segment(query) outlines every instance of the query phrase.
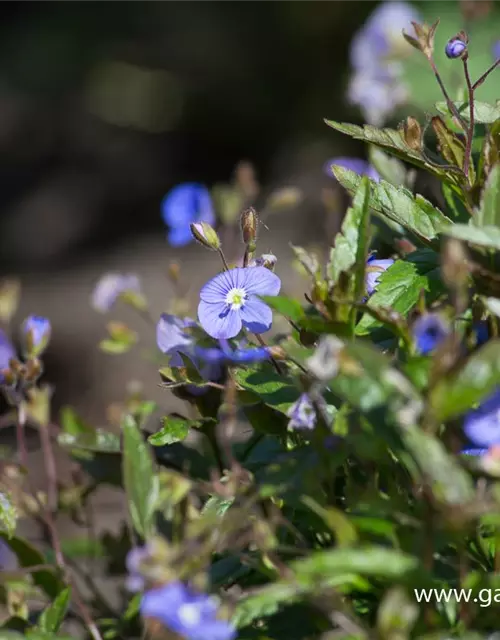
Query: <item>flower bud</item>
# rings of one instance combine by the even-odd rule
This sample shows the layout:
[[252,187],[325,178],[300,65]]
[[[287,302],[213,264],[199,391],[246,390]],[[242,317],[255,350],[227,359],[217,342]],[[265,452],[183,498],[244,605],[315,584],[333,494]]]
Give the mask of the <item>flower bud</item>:
[[399,129],[402,137],[409,148],[415,151],[420,152],[422,149],[422,132],[420,124],[415,118],[408,116]]
[[451,59],[462,58],[462,59],[466,57],[468,53],[467,48],[468,42],[468,38],[466,34],[462,31],[448,41],[445,48],[445,53],[447,57]]
[[273,254],[264,254],[257,258],[250,261],[248,266],[253,267],[258,267],[262,266],[273,272],[277,261],[277,257]]
[[217,233],[212,226],[204,222],[199,222],[195,223],[191,223],[190,227],[193,237],[201,244],[205,247],[211,250],[217,251],[220,249],[221,245],[219,237]]
[[24,341],[24,349],[26,354],[30,357],[36,357],[42,354],[49,342],[51,333],[51,325],[49,320],[44,317],[31,315],[23,322],[22,330]]
[[257,212],[251,207],[242,212],[240,219],[241,230],[242,230],[243,241],[246,245],[250,245],[254,244],[257,238],[257,234],[258,226],[259,221]]

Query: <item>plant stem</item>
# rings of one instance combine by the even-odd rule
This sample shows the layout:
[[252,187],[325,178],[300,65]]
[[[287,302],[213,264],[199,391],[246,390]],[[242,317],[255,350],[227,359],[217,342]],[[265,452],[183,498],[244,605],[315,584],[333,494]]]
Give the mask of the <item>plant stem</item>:
[[[279,375],[284,375],[284,372],[274,357],[270,355],[270,358],[272,362],[274,367]],[[255,337],[261,346],[266,347],[267,347],[267,345],[264,339],[258,334],[254,334]]]
[[466,55],[463,59],[464,72],[465,76],[468,94],[470,118],[469,126],[466,132],[466,145],[463,169],[466,178],[470,184],[469,172],[470,165],[472,158],[472,147],[474,132],[474,89],[470,77],[468,65],[468,58]]
[[480,86],[481,86],[491,72],[499,65],[500,65],[500,58],[498,58],[487,70],[472,86],[473,91],[474,91]]
[[229,267],[223,252],[222,248],[219,248],[218,251],[219,254],[223,264],[224,268],[225,271],[229,271]]
[[467,123],[463,117],[462,117],[452,101],[451,100],[444,85],[432,56],[431,55],[428,59],[446,102],[449,110],[451,112],[465,132],[467,133],[468,128]]

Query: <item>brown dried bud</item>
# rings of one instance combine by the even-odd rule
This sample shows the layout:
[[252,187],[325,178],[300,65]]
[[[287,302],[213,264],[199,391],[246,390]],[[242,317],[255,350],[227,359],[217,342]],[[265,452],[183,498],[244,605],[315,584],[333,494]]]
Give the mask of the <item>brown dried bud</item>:
[[419,152],[422,150],[422,130],[418,121],[413,116],[408,116],[405,121],[401,124],[399,128],[402,138],[410,149]]
[[257,212],[251,207],[242,212],[240,219],[241,231],[242,229],[243,242],[247,245],[255,244],[257,237],[258,225],[259,221]]
[[432,25],[420,24],[412,21],[416,37],[409,35],[403,29],[403,35],[406,41],[415,48],[423,53],[429,59],[432,57],[434,49],[434,42],[435,32],[439,23],[439,19]]

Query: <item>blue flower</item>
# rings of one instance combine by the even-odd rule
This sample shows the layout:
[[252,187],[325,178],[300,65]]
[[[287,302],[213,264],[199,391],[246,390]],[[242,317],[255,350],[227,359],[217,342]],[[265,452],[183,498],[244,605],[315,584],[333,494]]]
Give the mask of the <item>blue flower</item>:
[[473,447],[478,449],[489,448],[493,446],[500,445],[500,389],[497,388],[478,408],[470,411],[465,415],[463,426],[464,432],[469,440]]
[[462,56],[467,49],[467,43],[456,37],[449,40],[446,45],[445,49],[445,53],[448,58],[453,59],[457,58]]
[[411,330],[418,352],[424,355],[429,354],[443,342],[449,334],[449,326],[442,316],[436,313],[427,313],[420,316],[414,323]]
[[6,370],[10,370],[10,360],[17,357],[13,346],[9,339],[3,330],[0,329],[0,385],[4,382],[5,378],[1,371]]
[[350,52],[351,63],[354,73],[348,89],[348,97],[350,102],[360,107],[367,123],[380,126],[396,107],[407,99],[407,91],[401,81],[401,68],[398,61],[389,59],[410,51],[409,47],[402,35],[402,30],[411,28],[411,21],[420,22],[420,15],[409,3],[391,1],[379,5],[362,28],[353,39]]
[[205,594],[198,594],[180,582],[176,581],[161,587],[146,592],[141,600],[140,610],[143,617],[156,619],[171,631],[177,634],[186,640],[233,640],[236,636],[236,630],[231,623],[217,618],[217,605],[213,598]]
[[211,348],[195,347],[195,356],[207,363],[219,364],[226,363],[245,363],[247,364],[254,363],[269,359],[270,355],[269,347],[252,347],[232,349],[227,340],[219,340],[220,348],[215,347]]
[[477,346],[480,346],[486,343],[489,339],[489,327],[487,321],[479,321],[473,325],[473,332],[475,333]]
[[109,311],[120,295],[129,291],[140,295],[141,291],[139,278],[134,274],[123,274],[110,272],[103,275],[95,286],[92,296],[92,305],[95,310],[104,313]]
[[273,273],[264,267],[248,267],[246,268],[236,268],[219,274],[204,285],[200,292],[200,302],[198,308],[198,318],[204,330],[212,337],[218,339],[229,339],[234,337],[239,333],[243,326],[253,332],[259,334],[269,330],[272,324],[272,310],[256,296],[265,295],[274,296],[278,294],[281,286],[281,280]]
[[368,258],[367,262],[365,280],[365,284],[368,295],[372,295],[376,289],[379,282],[379,276],[396,262],[392,259],[377,259],[374,254]]
[[170,361],[170,366],[175,367],[180,367],[184,366],[180,353],[188,356],[192,355],[194,342],[192,335],[185,330],[189,327],[196,326],[195,322],[188,318],[183,318],[163,313],[157,324],[156,332],[157,346],[163,353],[171,356]]
[[2,538],[0,538],[0,571],[16,571],[19,567],[19,563],[16,555],[6,541]]
[[500,40],[497,40],[494,44],[492,48],[492,52],[494,61],[498,60],[500,57]]
[[289,429],[307,430],[311,430],[315,427],[317,419],[316,411],[312,402],[308,394],[304,392],[295,403],[290,408],[287,413],[287,415],[290,419],[288,426]]
[[32,356],[37,356],[41,354],[46,347],[49,341],[51,333],[51,326],[50,322],[47,318],[39,316],[31,315],[23,322],[22,330],[25,346],[26,353]]
[[335,178],[333,171],[333,164],[353,171],[361,176],[365,175],[376,182],[380,182],[380,176],[374,167],[369,163],[363,159],[352,157],[336,157],[328,161],[324,166],[324,170],[327,175]]
[[215,224],[215,216],[211,197],[207,188],[197,183],[183,183],[173,188],[163,199],[161,206],[163,220],[170,228],[168,235],[168,240],[171,245],[176,247],[188,245],[193,239],[190,227],[191,223],[205,222],[211,225]]
[[141,564],[150,557],[150,550],[147,544],[143,547],[136,547],[131,549],[126,556],[126,568],[128,573],[125,585],[128,590],[132,592],[138,592],[143,590],[145,585],[145,581],[141,571]]

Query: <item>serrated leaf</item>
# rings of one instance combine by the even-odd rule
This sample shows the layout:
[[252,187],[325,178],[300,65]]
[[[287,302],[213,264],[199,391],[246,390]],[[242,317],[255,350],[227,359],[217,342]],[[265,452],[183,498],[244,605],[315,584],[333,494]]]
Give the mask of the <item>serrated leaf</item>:
[[500,383],[500,340],[492,340],[487,343],[469,357],[465,364],[459,371],[436,382],[430,393],[430,403],[436,419],[440,422],[462,415],[476,403],[482,402]]
[[[500,118],[500,103],[493,105],[483,102],[474,101],[474,119],[476,124],[491,124]],[[468,102],[453,102],[454,105],[466,122],[470,122],[470,111]],[[444,115],[450,116],[451,115],[447,106],[446,102],[439,102],[435,104],[435,106],[438,112]]]
[[483,226],[480,228],[470,224],[455,224],[442,232],[446,235],[453,237],[475,246],[495,250],[500,250],[500,228],[495,226]]
[[16,528],[17,516],[17,511],[10,499],[5,493],[0,492],[0,529],[4,529],[6,531],[9,538],[13,536]]
[[71,591],[70,586],[59,593],[56,599],[42,612],[38,621],[38,626],[40,630],[49,633],[57,632],[64,620],[65,615],[69,605]]
[[357,300],[364,292],[364,267],[366,259],[369,227],[369,210],[370,183],[367,177],[360,178],[360,180],[355,192],[352,205],[347,211],[342,224],[341,232],[336,235],[333,247],[330,252],[330,260],[327,268],[327,272],[332,286],[337,283],[341,273],[349,271],[355,264],[359,267],[355,276],[354,291],[354,296]]
[[455,182],[456,178],[453,175],[447,174],[446,170],[435,166],[427,161],[419,151],[416,151],[408,147],[401,134],[398,130],[387,128],[379,129],[371,125],[360,126],[347,123],[339,123],[334,121],[324,120],[327,125],[351,137],[377,146],[390,154],[408,162],[419,168],[424,169],[442,180]]
[[492,169],[485,184],[483,189],[479,211],[471,218],[471,222],[478,227],[493,227],[500,228],[500,164],[496,164]]
[[369,150],[369,156],[370,164],[374,167],[381,177],[384,180],[395,186],[407,185],[407,171],[405,166],[399,159],[392,157],[374,145],[370,145]]
[[[441,155],[446,162],[461,169],[463,167],[466,148],[465,143],[452,131],[448,128],[443,120],[438,115],[432,118],[431,122],[438,141]],[[475,178],[475,172],[473,163],[469,164],[469,180],[470,184],[474,184]]]
[[417,568],[419,563],[416,558],[399,551],[381,547],[359,548],[336,548],[332,550],[317,552],[306,558],[291,563],[290,568],[294,575],[293,579],[278,581],[261,589],[255,594],[240,600],[236,607],[232,621],[238,628],[245,627],[257,619],[274,613],[283,605],[288,605],[307,594],[319,593],[323,589],[357,582],[358,576],[370,576],[392,580],[402,580]]
[[[417,302],[422,289],[431,293],[430,299],[436,298],[441,291],[439,276],[439,259],[437,254],[428,250],[422,250],[410,254],[406,260],[398,260],[379,276],[375,293],[368,300],[368,306],[373,309],[384,309],[389,308],[405,317]],[[365,312],[356,327],[356,335],[366,335],[373,328],[382,324],[378,319]]]
[[293,321],[294,322],[298,322],[304,316],[305,312],[301,304],[295,299],[284,296],[259,296],[263,301],[274,310]]
[[183,441],[189,433],[191,426],[193,426],[190,421],[181,416],[173,415],[165,416],[161,419],[162,427],[159,431],[149,436],[148,441],[154,446],[158,446],[169,445],[175,442]]
[[[402,187],[398,188],[382,180],[378,183],[371,181],[370,209],[382,216],[399,224],[426,244],[431,245],[437,245],[437,236],[452,226],[453,222],[423,197],[419,195],[414,196],[408,189]],[[335,167],[334,172],[337,179],[351,194],[357,190],[362,178],[354,172],[340,167]]]
[[159,483],[156,475],[151,452],[148,445],[144,440],[141,432],[132,416],[128,415],[123,420],[122,426],[123,434],[123,477],[132,521],[138,533],[147,539],[154,532],[154,513],[159,499]]

